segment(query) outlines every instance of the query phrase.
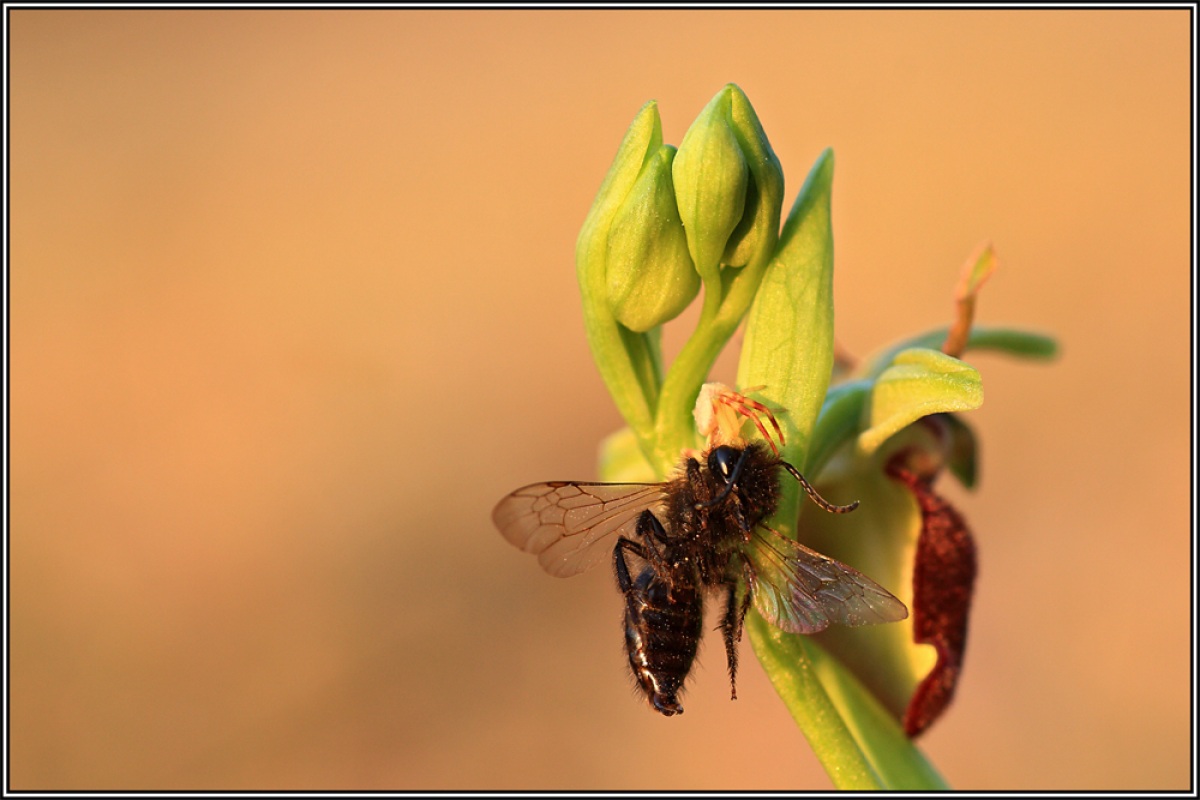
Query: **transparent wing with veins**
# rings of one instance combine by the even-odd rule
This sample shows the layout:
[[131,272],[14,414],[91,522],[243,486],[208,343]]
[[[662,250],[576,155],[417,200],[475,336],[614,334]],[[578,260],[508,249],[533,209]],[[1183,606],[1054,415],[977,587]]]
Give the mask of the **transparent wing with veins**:
[[888,591],[855,569],[814,551],[764,526],[758,526],[746,551],[755,576],[754,602],[760,613],[775,626],[790,633],[811,634],[823,630],[831,624],[852,626],[899,621],[909,616],[906,606]]
[[544,570],[555,577],[568,577],[584,571],[611,554],[615,534],[621,532],[630,537],[634,536],[637,519],[644,510],[660,510],[663,500],[663,485],[656,483],[621,484],[558,481],[534,484],[514,491],[503,499],[493,511],[492,517],[496,526],[507,540],[526,552],[537,555]]

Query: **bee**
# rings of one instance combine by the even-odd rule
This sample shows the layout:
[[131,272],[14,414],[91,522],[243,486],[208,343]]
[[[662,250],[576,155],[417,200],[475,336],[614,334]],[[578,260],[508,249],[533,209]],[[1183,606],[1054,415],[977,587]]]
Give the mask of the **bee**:
[[[782,447],[784,437],[770,409],[720,384],[707,384],[697,405],[697,421],[708,442],[704,451],[686,453],[672,478],[660,483],[542,482],[523,487],[506,496],[493,510],[493,522],[508,541],[524,551],[537,555],[543,570],[556,577],[574,576],[595,565],[610,551],[618,588],[625,599],[624,634],[630,671],[653,709],[667,716],[684,712],[678,696],[694,662],[701,637],[705,594],[724,593],[725,606],[720,625],[725,645],[732,699],[736,699],[737,648],[751,603],[774,626],[791,633],[812,634],[836,623],[850,626],[898,621],[907,617],[905,604],[857,570],[814,551],[772,529],[765,523],[779,508],[781,474],[795,478],[813,502],[829,513],[849,513],[859,504],[836,505],[824,500],[795,467],[783,460],[761,417],[767,417]],[[752,419],[766,443],[745,441],[739,433],[745,418]]]

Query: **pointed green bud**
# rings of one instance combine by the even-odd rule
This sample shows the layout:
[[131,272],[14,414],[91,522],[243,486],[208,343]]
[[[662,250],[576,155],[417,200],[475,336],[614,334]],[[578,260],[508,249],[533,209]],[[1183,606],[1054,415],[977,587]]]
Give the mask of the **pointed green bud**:
[[733,267],[741,267],[759,259],[766,259],[772,255],[778,238],[784,183],[782,168],[746,95],[736,85],[732,85],[732,117],[734,128],[751,174],[742,220],[731,236],[724,255],[724,264]]
[[708,281],[717,275],[722,264],[737,267],[768,258],[777,238],[783,187],[782,169],[747,98],[737,86],[729,83],[714,97],[685,134],[674,163],[673,173],[679,210],[687,235],[690,252],[699,273]]
[[700,279],[689,254],[687,240],[677,208],[671,177],[671,166],[676,149],[665,144],[651,157],[615,216],[609,234],[606,273],[609,301],[616,319],[626,327],[637,332],[647,331],[677,317],[699,293]]
[[727,85],[702,111],[683,137],[673,170],[679,207],[693,260],[702,274],[709,276],[717,272],[731,235],[742,219],[750,176],[749,169],[732,128],[732,89]]
[[[582,285],[585,278],[603,270],[603,252],[606,247],[610,227],[617,212],[638,179],[647,163],[662,145],[661,123],[656,103],[651,101],[645,104],[630,125],[581,229],[576,246],[576,259]],[[584,285],[585,292],[591,287]]]
[[629,127],[580,231],[576,246],[576,269],[582,297],[584,322],[593,356],[608,389],[621,413],[646,448],[650,446],[653,427],[654,409],[662,380],[660,343],[656,334],[633,331],[618,320],[610,300],[607,274],[610,234],[624,204],[648,166],[655,161],[662,144],[661,124],[656,103],[652,101],[644,105]]

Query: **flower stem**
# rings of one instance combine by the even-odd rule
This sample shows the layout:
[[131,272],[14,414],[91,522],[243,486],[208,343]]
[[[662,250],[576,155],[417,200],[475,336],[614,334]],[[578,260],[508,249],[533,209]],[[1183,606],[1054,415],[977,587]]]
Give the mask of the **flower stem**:
[[917,747],[905,736],[898,723],[842,665],[809,638],[785,633],[753,613],[747,620],[747,629],[752,643],[776,690],[808,740],[816,755],[837,788],[856,790],[945,790],[950,788]]

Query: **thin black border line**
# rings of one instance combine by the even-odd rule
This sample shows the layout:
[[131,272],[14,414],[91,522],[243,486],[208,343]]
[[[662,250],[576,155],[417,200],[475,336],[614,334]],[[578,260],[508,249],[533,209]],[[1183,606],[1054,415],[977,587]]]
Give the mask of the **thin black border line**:
[[[1189,179],[1192,218],[1189,247],[1193,278],[1190,306],[1192,329],[1189,369],[1189,399],[1192,410],[1192,463],[1188,466],[1193,488],[1189,517],[1192,524],[1192,606],[1189,610],[1192,680],[1192,790],[1107,790],[1098,793],[1073,790],[1018,792],[955,790],[954,794],[985,798],[1029,795],[1076,796],[1195,796],[1196,768],[1196,582],[1196,354],[1196,110],[1195,91],[1196,3],[1192,2],[1146,5],[1055,2],[1057,4],[1029,5],[1016,2],[985,2],[978,4],[756,4],[735,5],[681,4],[644,4],[592,2],[561,5],[430,2],[372,5],[305,4],[291,5],[188,2],[184,4],[39,4],[35,2],[5,2],[1,46],[4,51],[4,108],[2,112],[2,178],[4,182],[4,216],[2,220],[4,335],[4,374],[2,378],[4,425],[4,461],[2,467],[4,510],[4,641],[2,645],[5,715],[5,746],[1,756],[5,795],[103,798],[136,795],[165,795],[185,798],[220,795],[287,796],[350,796],[399,795],[458,796],[565,795],[600,798],[607,796],[723,796],[744,792],[665,792],[661,790],[609,790],[605,792],[555,792],[551,790],[416,790],[412,792],[379,789],[357,790],[206,790],[202,792],[144,789],[110,792],[21,790],[15,793],[10,784],[11,731],[8,614],[11,607],[10,490],[11,460],[10,373],[11,351],[11,291],[9,267],[11,263],[10,128],[7,99],[11,97],[10,12],[20,10],[128,11],[247,10],[434,10],[660,10],[823,10],[968,11],[985,10],[1058,11],[1128,11],[1192,10],[1189,92],[1192,157]],[[792,796],[786,792],[754,792],[753,796]],[[889,796],[927,796],[923,793],[894,792]]]

